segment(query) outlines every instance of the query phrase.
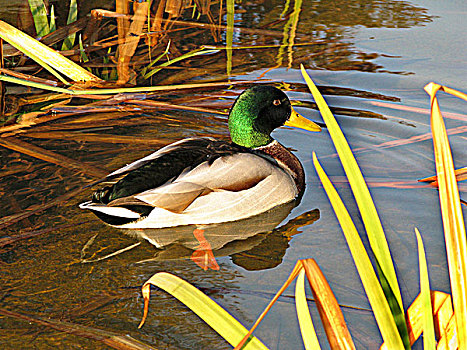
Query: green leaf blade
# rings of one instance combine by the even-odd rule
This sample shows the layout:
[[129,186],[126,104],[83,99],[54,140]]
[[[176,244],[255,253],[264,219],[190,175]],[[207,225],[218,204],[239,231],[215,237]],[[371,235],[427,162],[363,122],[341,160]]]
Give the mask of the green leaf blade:
[[55,6],[51,5],[50,14],[50,20],[49,29],[50,33],[55,31],[56,30],[55,15],[54,11],[54,7]]
[[48,20],[47,15],[47,10],[43,1],[41,0],[28,0],[29,5],[33,18],[37,36],[42,37],[50,33],[50,29]]
[[415,227],[415,232],[417,240],[419,260],[420,286],[420,294],[422,302],[422,317],[424,350],[436,350],[436,345],[435,334],[432,309],[430,286],[424,246],[419,230]]
[[319,163],[315,153],[313,153],[313,162],[316,170],[326,192],[340,224],[359,274],[370,304],[372,308],[384,341],[389,349],[403,349],[404,345],[395,322],[390,308],[367,253],[349,214],[337,192]]
[[295,294],[295,298],[296,310],[303,342],[306,350],[319,350],[321,349],[315,330],[307,303],[305,291],[305,271],[302,269],[297,278],[296,285]]
[[[68,25],[76,21],[78,17],[78,13],[77,4],[76,0],[71,0],[70,3],[69,11],[68,15],[67,22]],[[75,33],[68,36],[68,37],[64,39],[61,50],[63,51],[72,49],[73,45],[74,46],[76,34]]]
[[441,89],[460,98],[467,100],[467,96],[455,90],[434,83],[430,83],[423,88],[430,95],[431,113],[431,124],[433,139],[433,143],[439,189],[439,195],[445,238],[446,248],[454,310],[456,321],[459,349],[463,349],[467,348],[467,241],[464,219],[460,201],[459,191],[455,174],[451,149],[445,126],[436,95],[437,91]]
[[[368,188],[356,160],[346,139],[323,97],[307,73],[302,64],[301,67],[301,72],[320,110],[340,159],[359,209],[372,249],[382,274],[379,274],[381,280],[386,278],[389,289],[383,287],[387,300],[394,298],[399,307],[394,307],[395,303],[390,303],[392,312],[396,321],[404,318],[402,298],[395,270],[387,241],[375,206]],[[410,347],[407,328],[405,322],[398,322],[399,329],[406,348]]]
[[[166,291],[188,307],[209,325],[227,341],[234,346],[238,344],[249,331],[232,316],[210,298],[189,283],[169,273],[162,272],[154,275],[145,283],[143,287],[150,283]],[[267,349],[265,345],[255,337],[251,336],[249,342],[245,345],[244,349]]]
[[32,59],[42,66],[59,79],[65,84],[67,83],[60,74],[60,73],[77,82],[80,81],[88,81],[99,82],[100,79],[64,56],[21,31],[5,22],[0,20],[0,38],[1,38]]

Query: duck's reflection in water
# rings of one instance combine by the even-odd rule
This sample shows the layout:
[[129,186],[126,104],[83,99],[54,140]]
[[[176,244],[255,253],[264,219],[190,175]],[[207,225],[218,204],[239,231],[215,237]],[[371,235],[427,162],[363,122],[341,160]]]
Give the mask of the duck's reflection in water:
[[314,222],[319,219],[319,209],[314,209],[292,219],[285,224],[277,227],[289,214],[296,205],[295,201],[287,204],[279,206],[259,215],[243,220],[221,224],[198,226],[191,225],[161,229],[147,229],[129,230],[127,233],[149,242],[159,249],[151,260],[161,261],[168,260],[176,260],[189,258],[204,270],[210,269],[219,270],[215,257],[230,256],[235,264],[249,270],[259,270],[272,268],[280,264],[291,239],[295,234],[300,233],[299,229]]

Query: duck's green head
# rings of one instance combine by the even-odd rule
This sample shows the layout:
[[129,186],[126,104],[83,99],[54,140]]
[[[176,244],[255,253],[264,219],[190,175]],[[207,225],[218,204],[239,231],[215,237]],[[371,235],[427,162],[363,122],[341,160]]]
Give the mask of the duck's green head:
[[284,125],[296,127],[312,131],[320,131],[321,129],[318,125],[299,115],[294,111],[288,98],[285,93],[275,87],[258,85],[245,90],[236,100],[230,111],[228,124],[232,141],[237,144],[245,147],[254,148],[267,145],[274,140],[270,135],[273,130]]

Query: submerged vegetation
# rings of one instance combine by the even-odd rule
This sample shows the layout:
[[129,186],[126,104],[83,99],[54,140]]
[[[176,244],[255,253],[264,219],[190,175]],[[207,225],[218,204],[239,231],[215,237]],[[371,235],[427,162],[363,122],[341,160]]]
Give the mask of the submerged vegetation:
[[[96,159],[103,159],[105,165],[63,155],[61,151],[71,142],[99,142],[106,145],[121,144],[125,152],[135,152],[133,146],[160,147],[168,142],[163,136],[167,124],[182,129],[189,126],[200,135],[216,133],[221,138],[228,137],[220,127],[233,97],[252,81],[235,79],[250,64],[260,64],[271,69],[296,67],[303,63],[308,67],[330,70],[358,70],[368,72],[389,72],[375,61],[379,54],[358,51],[351,43],[341,40],[348,22],[374,27],[382,26],[400,28],[427,23],[433,19],[426,11],[403,1],[367,2],[373,11],[367,12],[344,0],[341,11],[353,11],[354,16],[344,16],[339,24],[329,18],[334,6],[326,2],[285,1],[283,8],[272,6],[259,24],[249,11],[229,1],[138,1],[116,0],[114,7],[92,9],[89,14],[79,14],[80,1],[70,0],[63,18],[54,7],[41,0],[28,0],[28,13],[32,22],[16,26],[0,20],[0,85],[1,90],[0,121],[0,145],[7,149],[58,166],[57,177],[67,179],[69,171],[80,173],[57,192],[43,193],[47,203],[34,203],[24,209],[13,199],[14,208],[0,219],[0,228],[23,228],[20,233],[0,238],[0,246],[9,254],[8,247],[16,242],[76,226],[85,226],[88,222],[75,222],[62,213],[67,223],[50,227],[35,223],[33,218],[86,192],[82,186],[105,176],[114,165],[106,162],[118,151],[107,146],[92,152]],[[313,153],[312,161],[340,224],[384,342],[382,349],[409,349],[423,333],[424,349],[467,349],[467,265],[465,227],[457,183],[465,178],[465,168],[455,170],[445,128],[435,93],[442,91],[467,100],[466,94],[432,83],[424,88],[430,96],[432,129],[437,176],[421,180],[438,187],[442,213],[452,295],[430,289],[423,233],[413,226],[419,252],[409,252],[419,257],[420,294],[408,309],[404,307],[401,290],[390,247],[366,181],[339,126],[321,94],[353,96],[391,102],[398,101],[397,97],[350,89],[320,86],[318,90],[302,65],[302,73],[306,83],[272,82],[296,94],[312,91],[315,103],[295,101],[302,108],[319,109],[334,144],[357,204],[364,228],[359,231],[336,189],[319,162],[319,155]],[[181,278],[167,272],[156,273],[143,284],[144,313],[140,328],[148,317],[151,284],[174,296],[191,309],[235,348],[267,348],[252,333],[292,281],[296,280],[295,300],[301,335],[306,349],[320,348],[308,307],[309,298],[305,296],[305,279],[308,280],[331,349],[352,349],[356,347],[334,294],[315,260],[304,259],[297,262],[289,277],[249,331],[216,303]],[[62,320],[61,316],[45,318],[1,308],[0,313],[4,317],[20,319],[96,341],[118,349],[145,349],[151,347],[130,337]],[[198,240],[202,250],[176,252],[176,257],[187,256],[204,269],[220,270],[209,242]],[[286,245],[299,228],[316,220],[320,215],[310,211],[284,225],[291,233],[277,235]],[[131,137],[123,134],[99,132],[116,127],[149,128],[159,137]],[[331,111],[346,116],[381,119],[386,117],[373,112],[341,107]],[[199,116],[177,118],[163,113],[168,110],[205,113],[212,130],[199,126]],[[137,243],[99,258],[83,258],[94,237],[82,249],[80,263],[102,261],[141,245]],[[262,255],[268,268],[277,266],[285,252],[276,261]],[[96,308],[114,301],[115,295],[107,295],[104,301],[96,300]],[[236,45],[238,34],[250,38],[249,45]],[[240,27],[235,24],[240,14],[252,27]],[[12,165],[7,175],[23,174],[23,168]],[[49,150],[47,145],[55,140],[62,142],[56,151]],[[313,11],[317,16],[303,18],[302,13]],[[409,71],[388,71],[392,74],[409,75]],[[366,248],[361,237],[368,237],[370,249]],[[253,270],[260,268],[238,263],[245,268]],[[28,171],[38,170],[38,166],[28,165]],[[181,98],[176,91],[190,92]],[[218,244],[220,251],[227,244],[223,242]],[[271,249],[278,249],[279,243],[274,242]],[[146,116],[148,112],[156,114],[156,118]],[[44,140],[38,145],[30,140]],[[26,189],[26,196],[34,198]]]

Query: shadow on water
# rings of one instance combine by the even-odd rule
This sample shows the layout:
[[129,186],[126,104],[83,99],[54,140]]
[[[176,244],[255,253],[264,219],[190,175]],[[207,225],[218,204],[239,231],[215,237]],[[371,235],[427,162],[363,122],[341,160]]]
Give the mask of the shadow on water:
[[[427,211],[427,203],[434,203],[437,193],[430,187],[417,184],[416,179],[433,174],[430,144],[422,136],[429,132],[424,95],[401,87],[414,72],[399,64],[396,46],[390,55],[361,48],[355,42],[355,32],[367,28],[412,28],[424,26],[436,19],[428,10],[406,1],[295,1],[237,2],[235,9],[231,77],[239,86],[150,94],[120,100],[98,101],[74,98],[63,106],[53,106],[42,111],[44,101],[30,102],[45,97],[18,86],[6,86],[11,113],[0,130],[0,230],[0,308],[130,335],[156,347],[181,349],[230,348],[216,333],[174,299],[159,290],[152,293],[150,315],[143,330],[136,329],[142,313],[141,285],[154,273],[167,270],[199,287],[247,326],[251,324],[287,276],[297,259],[312,257],[320,264],[341,304],[346,305],[345,315],[358,348],[376,348],[381,341],[342,235],[309,161],[311,152],[315,150],[346,201],[353,201],[343,177],[326,131],[314,136],[294,130],[280,130],[273,136],[295,150],[307,173],[307,190],[299,206],[285,206],[244,221],[200,228],[189,227],[124,233],[104,225],[78,209],[77,204],[89,198],[90,191],[82,188],[106,174],[167,144],[186,137],[205,136],[228,139],[225,112],[247,84],[240,80],[274,84],[286,91],[300,111],[309,118],[320,118],[296,69],[300,63],[312,68],[319,84],[354,148],[360,148],[357,154],[383,218],[401,277],[404,300],[409,303],[416,292],[413,223],[427,233],[428,258],[435,287],[447,289],[446,268],[440,221]],[[159,47],[151,53],[156,56],[171,42],[171,59],[204,45],[219,45],[219,51],[181,61],[147,80],[137,78],[140,85],[214,81],[227,79],[226,33],[222,29],[217,38],[210,30],[173,23],[159,39]],[[108,348],[100,342],[33,325],[15,318],[0,316],[0,346],[6,349],[35,348]],[[301,347],[296,317],[286,295],[257,333],[266,344],[281,349]],[[453,143],[455,152],[461,148],[461,128],[466,118],[450,100],[449,128],[460,135]],[[83,65],[100,74],[108,48],[88,52],[90,61]],[[16,25],[19,5],[0,7],[0,18]],[[95,7],[114,10],[107,2],[79,1],[81,17]],[[115,19],[103,18],[95,33],[115,35]],[[37,124],[8,131],[25,117],[38,112]],[[134,57],[144,63],[133,68],[136,73],[147,63],[147,45],[140,45]],[[64,25],[64,2],[54,1],[58,23]],[[147,102],[162,102],[195,109],[183,110],[143,104]],[[191,9],[178,19],[194,23]],[[17,62],[21,58],[6,55],[5,61]],[[396,109],[404,104],[413,103],[413,109]],[[142,243],[130,250],[122,251],[138,240]],[[29,72],[36,68],[28,63],[23,69]],[[209,23],[207,15],[201,15],[199,21]],[[120,254],[100,259],[120,250]],[[201,108],[211,109],[212,113],[202,112]],[[457,151],[459,160],[466,154]]]

